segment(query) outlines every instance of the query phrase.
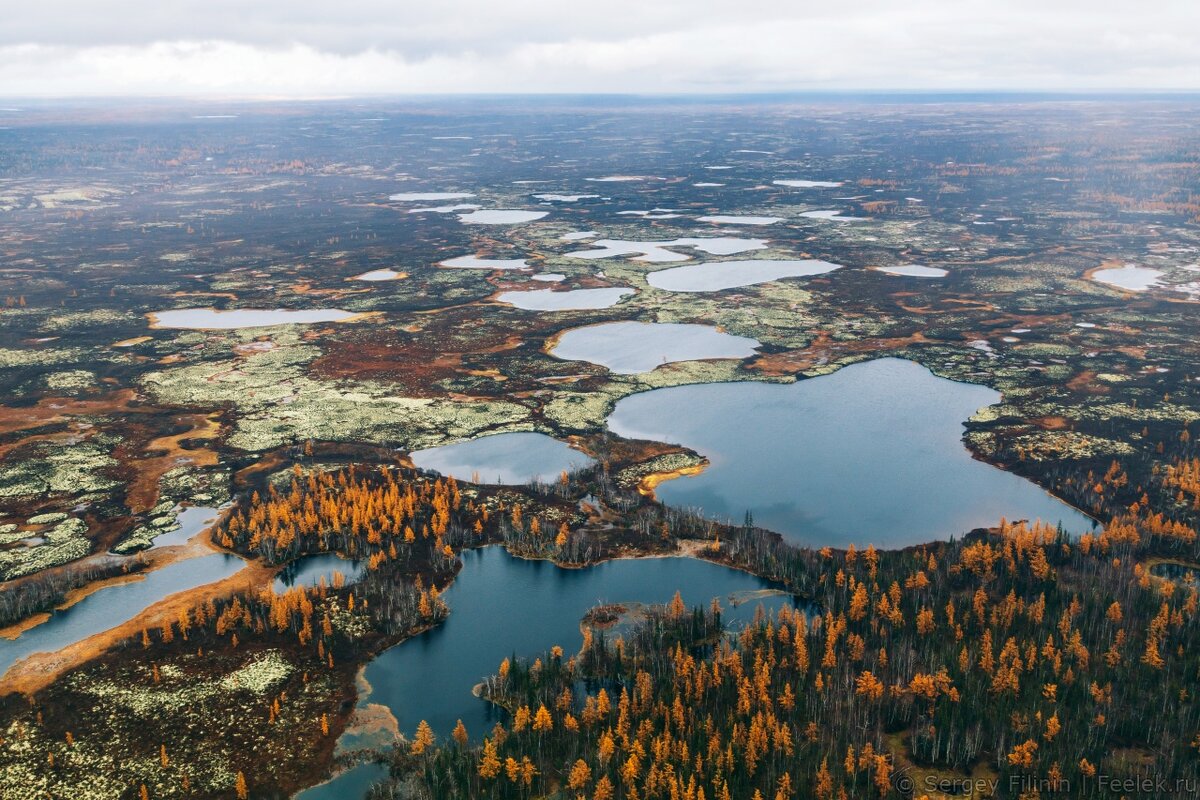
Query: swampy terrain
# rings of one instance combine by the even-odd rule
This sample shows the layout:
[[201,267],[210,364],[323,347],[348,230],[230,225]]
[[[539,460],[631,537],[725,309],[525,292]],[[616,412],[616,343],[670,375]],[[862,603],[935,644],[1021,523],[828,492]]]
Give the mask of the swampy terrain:
[[0,108],[0,800],[278,797],[545,798],[939,797],[963,778],[979,778],[994,797],[1094,796],[1094,781],[1151,773],[1179,783],[1200,777],[1198,588],[1200,499],[1200,135],[1191,98],[1096,98],[1081,102],[1001,98],[955,102],[510,100],[151,104],[63,103]]

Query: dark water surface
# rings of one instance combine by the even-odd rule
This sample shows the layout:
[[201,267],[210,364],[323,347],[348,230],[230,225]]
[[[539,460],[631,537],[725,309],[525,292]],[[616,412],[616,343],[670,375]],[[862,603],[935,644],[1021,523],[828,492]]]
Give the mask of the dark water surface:
[[511,432],[484,436],[468,441],[412,452],[409,457],[418,468],[435,471],[462,481],[516,485],[524,484],[534,479],[545,481],[557,480],[561,472],[583,468],[592,465],[593,459],[563,442],[541,433],[531,432]]
[[[444,624],[387,650],[368,665],[364,674],[372,690],[359,701],[387,705],[397,719],[401,731],[410,736],[423,718],[430,724],[440,740],[445,740],[461,718],[473,740],[479,740],[504,713],[471,693],[474,686],[496,671],[502,659],[515,655],[532,659],[556,644],[572,655],[583,644],[579,621],[590,607],[607,602],[668,603],[678,588],[688,606],[707,605],[713,597],[721,599],[726,624],[735,627],[752,619],[759,605],[770,611],[794,602],[790,594],[747,600],[745,594],[777,587],[764,579],[697,559],[681,557],[618,560],[582,569],[562,569],[548,562],[519,560],[497,546],[462,552],[463,569],[443,596],[452,611]],[[300,794],[303,800],[344,800],[360,797],[371,781],[383,775],[380,769],[366,764]]]
[[[401,731],[410,735],[424,718],[441,738],[449,734],[458,719],[463,720],[473,738],[482,736],[496,721],[494,706],[471,695],[472,687],[496,671],[503,658],[514,655],[533,658],[555,644],[574,654],[581,645],[580,620],[590,607],[607,602],[668,603],[678,588],[688,605],[707,605],[713,597],[720,598],[728,624],[752,618],[757,602],[747,602],[733,609],[730,594],[773,588],[772,583],[741,572],[696,559],[680,557],[618,560],[583,569],[562,569],[548,562],[516,559],[499,546],[462,552],[463,570],[443,596],[452,611],[444,624],[386,651],[368,665],[365,676],[371,687],[369,702],[387,705],[396,717]],[[762,604],[772,608],[792,601],[790,597],[771,597]]]

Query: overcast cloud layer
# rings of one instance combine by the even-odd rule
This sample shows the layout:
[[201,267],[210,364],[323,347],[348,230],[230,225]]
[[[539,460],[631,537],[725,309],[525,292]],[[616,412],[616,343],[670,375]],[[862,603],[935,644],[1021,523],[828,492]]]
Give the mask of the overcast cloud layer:
[[846,89],[1200,89],[1200,1],[1154,0],[1148,3],[1070,0],[858,0],[854,2],[795,0],[259,0],[16,0],[5,4],[0,29],[0,96],[173,95],[321,96],[359,94],[527,92],[765,92]]

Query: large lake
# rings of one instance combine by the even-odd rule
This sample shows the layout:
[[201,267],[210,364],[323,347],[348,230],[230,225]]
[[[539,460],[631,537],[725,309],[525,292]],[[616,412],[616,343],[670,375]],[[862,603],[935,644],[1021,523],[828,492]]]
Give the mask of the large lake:
[[761,239],[730,237],[707,237],[703,238],[682,238],[666,241],[599,240],[592,243],[597,249],[567,253],[568,258],[593,259],[634,256],[631,260],[649,262],[668,262],[689,260],[692,256],[676,252],[670,248],[692,248],[716,255],[726,255],[767,248],[767,240]]
[[659,483],[656,495],[668,505],[700,508],[710,517],[740,522],[748,509],[756,524],[779,532],[791,541],[817,546],[855,544],[895,547],[947,538],[981,526],[995,525],[1001,517],[1060,522],[1072,533],[1091,529],[1091,519],[1026,480],[973,458],[962,442],[963,422],[980,408],[1000,401],[1000,393],[988,388],[941,379],[914,362],[889,358],[849,366],[833,374],[786,385],[747,382],[691,385],[651,391],[621,399],[608,421],[609,428],[622,436],[683,444],[706,456],[712,464],[701,473]]
[[[366,667],[365,677],[371,688],[364,702],[384,704],[393,712],[403,733],[410,735],[423,718],[443,740],[461,718],[473,740],[481,738],[499,718],[495,706],[472,695],[472,688],[496,670],[504,657],[537,657],[554,645],[561,645],[569,656],[581,647],[580,619],[594,605],[611,602],[668,603],[677,589],[689,606],[706,605],[715,597],[721,600],[726,622],[733,625],[751,619],[758,602],[750,601],[734,607],[730,596],[773,588],[773,584],[749,574],[696,559],[683,557],[616,560],[583,569],[563,569],[549,562],[514,559],[500,546],[462,552],[463,568],[443,597],[452,611],[444,623],[381,654]],[[793,601],[790,596],[775,596],[761,602],[772,609]]]
[[[499,546],[461,552],[463,567],[443,597],[452,612],[442,624],[380,654],[364,671],[370,690],[359,704],[383,704],[391,710],[402,733],[411,736],[421,719],[429,722],[441,742],[446,740],[460,718],[474,741],[479,741],[506,712],[472,694],[473,687],[496,672],[502,659],[513,656],[533,659],[555,645],[562,646],[567,657],[582,647],[581,618],[590,608],[602,603],[668,603],[678,589],[688,606],[707,605],[714,597],[720,600],[726,625],[734,629],[751,620],[759,607],[772,611],[796,602],[791,595],[776,593],[764,597],[754,594],[779,587],[752,575],[697,559],[682,557],[616,560],[581,569],[563,569],[549,562],[516,559]],[[379,765],[363,764],[299,795],[296,800],[357,800],[373,782],[386,776],[386,770]]]

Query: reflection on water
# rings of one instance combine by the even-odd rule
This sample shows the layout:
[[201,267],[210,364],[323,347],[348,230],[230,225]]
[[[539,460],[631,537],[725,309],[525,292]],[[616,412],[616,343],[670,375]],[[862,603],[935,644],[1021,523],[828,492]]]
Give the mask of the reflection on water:
[[894,266],[884,266],[875,268],[879,271],[890,275],[906,277],[933,278],[945,277],[948,273],[946,269],[921,265],[896,265]]
[[485,436],[464,442],[412,452],[409,457],[418,468],[433,471],[465,481],[517,485],[524,484],[534,479],[546,481],[557,479],[561,472],[584,468],[594,463],[590,457],[564,443],[544,434],[529,432],[515,432]]
[[273,586],[276,593],[282,593],[293,587],[301,587],[310,588],[319,585],[323,578],[327,585],[332,585],[335,573],[340,573],[348,584],[355,582],[365,573],[365,566],[362,562],[347,560],[333,554],[317,554],[303,557],[295,560],[284,566],[274,580]]
[[560,359],[585,361],[601,365],[618,374],[632,374],[648,372],[665,363],[690,360],[731,358],[742,359],[754,354],[760,343],[755,339],[727,334],[712,326],[695,324],[627,322],[612,322],[572,329],[562,334],[550,352]]
[[360,764],[338,775],[327,783],[312,787],[295,795],[294,800],[358,800],[364,797],[372,784],[387,777],[388,771],[384,765],[372,762]]
[[721,262],[706,262],[653,272],[646,277],[649,284],[658,288],[678,292],[706,292],[753,285],[788,278],[825,274],[839,269],[839,265],[820,260],[772,260],[764,259]]
[[272,326],[286,324],[303,324],[340,321],[355,316],[355,313],[338,309],[310,309],[302,310],[280,309],[245,309],[223,310],[200,308],[190,308],[157,312],[150,315],[152,327],[186,329],[233,329]]
[[220,510],[212,507],[196,506],[190,506],[179,511],[176,518],[176,528],[153,538],[153,547],[163,547],[184,544],[201,531],[215,523],[220,514]]
[[177,562],[145,574],[142,578],[101,588],[67,609],[54,612],[49,620],[25,632],[14,641],[0,640],[0,675],[16,662],[35,653],[56,651],[101,632],[117,627],[138,615],[142,610],[172,594],[217,581],[232,575],[242,568],[244,561],[234,556],[223,554],[214,554]]
[[913,362],[887,358],[847,367],[833,374],[787,385],[748,383],[701,384],[655,390],[620,400],[608,421],[609,428],[622,436],[679,443],[697,450],[712,462],[702,473],[659,483],[656,494],[669,505],[700,508],[711,517],[740,521],[751,510],[755,523],[780,533],[792,541],[817,546],[855,544],[895,547],[947,538],[980,526],[995,525],[1001,517],[1063,523],[1073,533],[1091,529],[1091,520],[1024,479],[974,459],[961,441],[964,421],[980,408],[1000,401],[1000,394],[988,388],[941,379]]
[[[421,719],[427,720],[440,737],[446,737],[461,718],[473,738],[480,738],[497,720],[497,708],[471,694],[472,687],[497,670],[500,661],[509,656],[535,657],[555,644],[572,654],[583,644],[579,621],[590,607],[607,602],[668,603],[678,588],[689,605],[707,605],[713,597],[721,598],[726,622],[735,624],[752,619],[759,602],[747,602],[734,607],[729,600],[733,593],[772,588],[771,583],[746,573],[695,559],[678,557],[611,561],[585,569],[562,569],[549,562],[518,560],[497,546],[462,553],[463,569],[443,596],[452,611],[445,623],[383,653],[366,667],[365,678],[372,688],[367,702],[387,705],[398,720],[400,731],[411,734]],[[791,596],[765,597],[760,604],[769,609],[793,602]]]
[[1200,573],[1200,567],[1172,562],[1162,562],[1151,565],[1150,574],[1185,585],[1192,585],[1198,583],[1198,573]]
[[570,310],[593,310],[609,308],[614,305],[624,296],[634,294],[635,290],[623,287],[557,291],[548,289],[524,291],[508,291],[497,295],[496,300],[524,310],[547,311]]

